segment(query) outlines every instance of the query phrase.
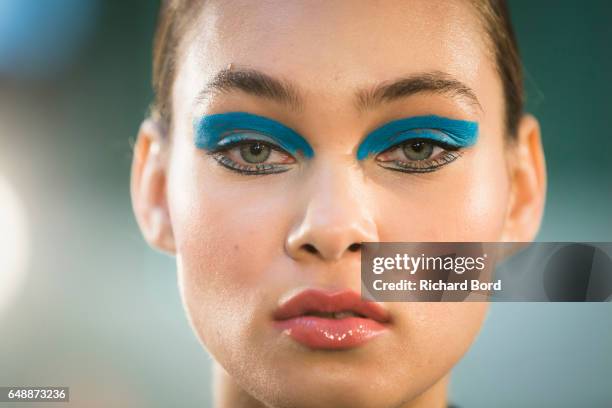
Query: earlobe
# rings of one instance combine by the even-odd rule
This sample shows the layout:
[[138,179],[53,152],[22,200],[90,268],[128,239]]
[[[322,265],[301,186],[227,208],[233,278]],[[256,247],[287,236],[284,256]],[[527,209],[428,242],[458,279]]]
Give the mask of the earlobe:
[[517,139],[510,148],[509,167],[512,190],[511,197],[508,209],[504,241],[529,242],[534,240],[540,227],[544,211],[546,191],[546,170],[539,123],[536,118],[526,113],[522,118],[518,130]]
[[169,214],[166,192],[167,162],[166,151],[166,140],[160,127],[151,119],[147,119],[141,124],[134,150],[131,174],[131,194],[133,210],[142,233],[146,241],[153,247],[161,251],[171,254],[175,254],[175,246],[171,220]]

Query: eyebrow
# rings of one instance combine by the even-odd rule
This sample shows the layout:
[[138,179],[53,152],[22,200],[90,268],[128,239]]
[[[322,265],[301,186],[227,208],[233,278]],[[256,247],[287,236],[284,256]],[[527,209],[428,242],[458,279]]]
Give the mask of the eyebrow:
[[278,79],[259,71],[251,69],[223,69],[217,73],[214,77],[199,94],[198,100],[202,100],[212,93],[226,93],[234,91],[241,91],[245,93],[275,101],[285,105],[291,109],[299,112],[303,107],[303,97],[297,87],[289,81]]
[[358,91],[356,95],[356,106],[361,111],[372,109],[384,102],[389,102],[405,98],[418,93],[430,93],[446,95],[454,97],[458,97],[467,101],[471,105],[483,110],[474,91],[469,87],[449,74],[439,71],[431,71],[433,72],[420,73],[395,80],[383,82],[370,88]]
[[[431,72],[419,73],[397,79],[386,81],[367,88],[356,90],[355,95],[355,107],[361,112],[374,109],[384,103],[399,100],[420,93],[430,93],[446,95],[462,99],[472,106],[482,109],[474,91],[467,85],[447,73],[439,71],[431,71]],[[302,111],[304,104],[304,98],[297,85],[287,80],[276,78],[257,70],[240,68],[220,70],[198,95],[198,100],[205,100],[210,94],[219,93],[227,93],[235,91],[241,91],[248,94],[278,102],[297,112]]]

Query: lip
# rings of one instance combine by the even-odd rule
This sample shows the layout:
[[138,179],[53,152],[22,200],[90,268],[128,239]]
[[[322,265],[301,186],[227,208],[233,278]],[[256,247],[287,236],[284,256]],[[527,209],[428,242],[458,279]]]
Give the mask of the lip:
[[[388,325],[390,318],[387,310],[377,303],[363,301],[360,295],[351,290],[331,291],[326,291],[315,289],[307,289],[301,291],[282,302],[274,313],[274,326],[297,342],[311,349],[339,350],[356,348],[389,330]],[[315,314],[350,312],[355,315],[338,318],[328,317]]]

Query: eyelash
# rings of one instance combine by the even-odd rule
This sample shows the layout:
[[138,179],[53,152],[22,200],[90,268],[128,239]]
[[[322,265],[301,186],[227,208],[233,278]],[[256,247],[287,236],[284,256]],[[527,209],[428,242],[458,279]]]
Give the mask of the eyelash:
[[[397,150],[401,150],[405,145],[413,145],[419,142],[430,144],[435,148],[439,148],[443,150],[434,157],[421,160],[411,160],[407,161],[395,160],[382,160],[376,159],[380,166],[390,170],[408,173],[425,173],[434,172],[461,157],[463,153],[461,148],[429,139],[412,139],[393,146],[378,155],[388,154]],[[219,165],[243,175],[262,175],[283,173],[290,170],[289,165],[264,163],[258,164],[245,165],[237,162],[228,157],[226,153],[241,146],[246,145],[260,144],[268,147],[273,151],[278,152],[295,160],[291,155],[277,145],[256,139],[246,139],[227,144],[209,152],[208,153]],[[391,162],[394,166],[386,165]]]
[[[412,139],[395,145],[378,155],[388,154],[395,151],[402,150],[405,146],[414,145],[418,143],[425,143],[433,146],[434,149],[438,148],[443,150],[432,157],[421,160],[410,160],[406,161],[396,160],[379,160],[377,157],[377,161],[381,167],[391,170],[409,173],[426,173],[433,172],[449,164],[459,158],[463,155],[461,148],[441,142],[428,139]],[[390,166],[382,163],[391,163],[396,166]]]
[[254,139],[247,139],[229,143],[217,149],[207,152],[219,165],[243,175],[261,175],[282,173],[291,169],[286,165],[273,164],[265,163],[246,165],[237,162],[224,154],[232,150],[245,145],[251,145],[258,144],[266,146],[274,151],[295,159],[283,149],[271,143]]

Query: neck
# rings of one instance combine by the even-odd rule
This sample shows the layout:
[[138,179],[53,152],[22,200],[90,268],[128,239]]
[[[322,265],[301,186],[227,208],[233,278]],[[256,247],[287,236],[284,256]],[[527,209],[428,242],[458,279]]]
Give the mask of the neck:
[[[249,394],[235,382],[219,364],[215,362],[213,370],[214,382],[214,408],[270,408]],[[447,401],[448,374],[420,395],[393,408],[447,408]]]

